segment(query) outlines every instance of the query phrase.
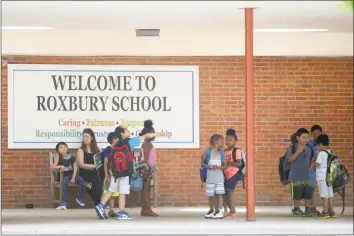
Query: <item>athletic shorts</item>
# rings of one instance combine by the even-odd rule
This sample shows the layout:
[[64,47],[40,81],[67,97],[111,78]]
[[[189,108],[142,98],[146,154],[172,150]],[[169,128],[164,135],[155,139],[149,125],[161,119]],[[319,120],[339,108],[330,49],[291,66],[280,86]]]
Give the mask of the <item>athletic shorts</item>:
[[216,183],[218,184],[210,183],[206,183],[206,193],[208,197],[212,197],[212,196],[225,194],[224,182],[223,184],[223,182],[221,183]]
[[118,192],[121,194],[125,194],[126,195],[130,194],[130,184],[129,180],[130,180],[129,176],[117,178],[116,180],[112,175],[110,185],[108,190],[113,193]]
[[[104,188],[104,194],[106,194],[107,193],[110,186],[110,182],[107,182],[105,179],[104,182],[104,186],[103,184]],[[114,192],[112,196],[113,197],[119,197],[119,192]]]
[[290,183],[291,189],[292,199],[295,200],[300,200],[304,199],[306,200],[310,200],[312,199],[312,195],[313,189],[311,183],[311,181],[295,181]]
[[240,179],[240,175],[238,174],[233,175],[230,179],[226,179],[224,184],[225,190],[233,191],[235,188],[237,184]]
[[322,198],[332,198],[334,195],[332,186],[328,186],[325,180],[319,180],[321,181],[317,181],[319,191],[321,199]]

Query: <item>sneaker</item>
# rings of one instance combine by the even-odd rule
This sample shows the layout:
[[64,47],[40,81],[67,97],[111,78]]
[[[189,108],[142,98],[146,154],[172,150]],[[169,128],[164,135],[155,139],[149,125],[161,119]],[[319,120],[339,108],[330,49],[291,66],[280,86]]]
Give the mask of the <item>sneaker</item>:
[[115,219],[120,220],[130,220],[134,218],[130,216],[124,211],[122,211],[117,214],[117,218]]
[[60,205],[62,206],[57,207],[56,210],[67,210],[66,206]]
[[292,214],[295,216],[304,216],[304,212],[299,208],[295,208],[292,210]]
[[147,209],[143,210],[142,208],[141,212],[141,216],[158,217],[158,214],[154,213],[156,212],[153,212],[151,208],[149,209]]
[[106,219],[105,213],[104,210],[104,206],[101,204],[97,204],[99,205],[95,206],[95,208],[97,215],[100,219]]
[[87,183],[86,188],[87,186],[88,190],[91,190],[92,188],[92,183],[88,182],[90,183]]
[[80,206],[84,207],[85,205],[82,199],[78,197],[77,196],[76,201]]
[[211,209],[209,211],[205,216],[205,218],[209,219],[213,217],[214,213],[214,211],[215,210]]
[[336,218],[336,215],[334,211],[330,212],[329,211],[330,218]]
[[225,218],[223,219],[235,219],[236,217],[236,213],[229,213],[223,217]]
[[215,219],[223,219],[224,217],[222,211],[218,210],[214,213],[214,214],[212,218]]
[[320,218],[324,219],[329,218],[330,218],[330,214],[328,212],[326,213],[322,212],[319,217]]
[[108,216],[111,217],[116,217],[117,216],[117,212],[116,214],[113,210],[111,210],[108,212]]
[[313,215],[311,208],[308,208],[305,210],[304,217],[312,217]]
[[311,211],[312,215],[317,216],[321,215],[320,214],[320,213],[316,208],[314,205],[312,208],[311,206]]

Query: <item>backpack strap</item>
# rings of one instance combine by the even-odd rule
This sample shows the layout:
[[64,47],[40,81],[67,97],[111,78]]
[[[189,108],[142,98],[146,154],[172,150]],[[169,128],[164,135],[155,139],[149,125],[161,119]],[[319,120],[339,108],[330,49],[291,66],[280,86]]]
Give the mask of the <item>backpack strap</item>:
[[296,152],[296,145],[294,144],[291,146],[291,150],[292,154],[295,154]]
[[331,173],[330,172],[330,169],[329,168],[332,161],[333,154],[330,153],[326,150],[323,152],[327,153],[328,157],[327,162],[327,174]]
[[232,151],[232,157],[234,162],[236,162],[236,152],[238,148],[234,147]]
[[224,163],[224,158],[225,154],[224,150],[220,149],[219,151],[221,160],[221,164],[223,167]]
[[337,193],[341,196],[342,200],[342,209],[341,216],[344,212],[345,210],[345,191],[346,187],[345,186],[341,189],[342,190]]
[[208,164],[210,160],[211,156],[212,148],[207,148],[206,153],[205,165],[206,164]]

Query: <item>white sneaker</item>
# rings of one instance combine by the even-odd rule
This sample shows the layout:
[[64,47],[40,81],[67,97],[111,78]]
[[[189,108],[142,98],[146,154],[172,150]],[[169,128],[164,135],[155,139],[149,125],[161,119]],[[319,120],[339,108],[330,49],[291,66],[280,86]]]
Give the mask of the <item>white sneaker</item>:
[[221,210],[217,210],[213,215],[212,218],[215,219],[223,219],[224,216]]
[[205,218],[209,219],[213,217],[214,213],[214,210],[209,210],[209,211],[205,216]]
[[57,210],[67,210],[66,206],[60,206],[55,209]]

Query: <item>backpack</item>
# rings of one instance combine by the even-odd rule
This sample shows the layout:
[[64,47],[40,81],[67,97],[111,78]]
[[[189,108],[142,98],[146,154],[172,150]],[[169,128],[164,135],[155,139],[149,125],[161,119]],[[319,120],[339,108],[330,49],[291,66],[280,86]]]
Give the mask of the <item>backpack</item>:
[[[278,168],[279,173],[280,181],[283,185],[285,185],[289,184],[289,178],[290,168],[290,164],[288,161],[287,151],[284,156],[280,157],[279,161]],[[292,155],[293,154],[296,152],[295,145],[292,145],[291,148]]]
[[146,168],[148,167],[147,164],[141,162],[141,156],[139,153],[135,152],[134,153],[133,167],[133,171],[132,175],[130,179],[130,189],[133,191],[137,192],[141,192],[143,189],[143,180],[141,174],[142,169],[146,167]]
[[93,160],[94,158],[94,163],[97,167],[95,168],[98,169],[102,166],[103,162],[103,158],[102,157],[104,152],[99,152],[95,154]]
[[135,169],[130,179],[130,189],[133,191],[137,192],[141,192],[143,188],[143,181],[139,171],[135,171]]
[[[201,188],[202,190],[203,186],[203,183],[206,182],[207,172],[207,168],[206,168],[203,166],[201,166],[200,169],[200,178],[202,183]],[[206,156],[204,164],[208,164],[210,160],[211,156],[212,148],[208,148],[206,151]],[[224,152],[221,148],[219,151],[221,159],[221,164],[224,165]],[[202,157],[203,159],[203,156]]]
[[[242,159],[241,166],[239,167],[239,171],[237,173],[240,177],[242,181],[243,189],[245,189],[245,183],[244,179],[246,175],[246,154],[243,150],[239,150],[241,151],[241,155]],[[236,162],[236,152],[238,148],[235,147],[232,152],[233,161]]]
[[110,155],[111,159],[111,167],[112,173],[115,178],[116,179],[122,177],[130,176],[133,172],[133,155],[131,151],[130,147],[128,143],[129,139],[125,139],[121,141],[120,141],[113,147]]
[[351,179],[349,174],[346,168],[341,164],[340,159],[339,157],[332,154],[326,151],[324,152],[326,152],[328,156],[327,163],[327,167],[326,182],[328,186],[332,186],[333,190],[333,193],[337,193],[341,196],[343,204],[341,215],[344,213],[345,207],[345,187],[350,183]]

